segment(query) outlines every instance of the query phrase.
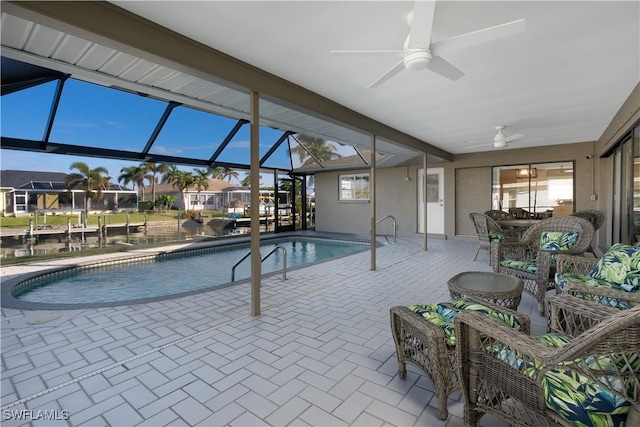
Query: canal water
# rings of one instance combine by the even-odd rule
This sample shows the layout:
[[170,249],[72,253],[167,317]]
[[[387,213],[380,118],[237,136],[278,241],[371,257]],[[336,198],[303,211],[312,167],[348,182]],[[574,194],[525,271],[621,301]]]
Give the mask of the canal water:
[[73,233],[70,238],[63,234],[55,235],[40,235],[33,239],[28,239],[24,236],[10,237],[3,237],[0,248],[0,259],[43,255],[56,253],[80,251],[92,248],[98,248],[121,245],[141,245],[172,242],[192,241],[204,236],[220,237],[221,236],[247,234],[249,227],[232,227],[218,228],[207,225],[179,225],[174,226],[160,227],[149,226],[146,231],[139,231],[126,233],[120,228],[116,231],[107,229],[106,236],[100,238],[95,232],[85,233]]

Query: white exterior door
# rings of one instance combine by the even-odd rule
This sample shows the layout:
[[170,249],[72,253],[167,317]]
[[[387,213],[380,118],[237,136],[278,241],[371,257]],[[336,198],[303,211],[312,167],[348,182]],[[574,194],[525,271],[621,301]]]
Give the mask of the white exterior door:
[[[427,234],[445,234],[445,228],[444,224],[445,220],[444,209],[444,168],[427,168],[425,177],[425,169],[418,169],[418,233],[424,233],[424,209],[426,204],[427,213]],[[424,203],[424,188],[425,184],[427,199]]]

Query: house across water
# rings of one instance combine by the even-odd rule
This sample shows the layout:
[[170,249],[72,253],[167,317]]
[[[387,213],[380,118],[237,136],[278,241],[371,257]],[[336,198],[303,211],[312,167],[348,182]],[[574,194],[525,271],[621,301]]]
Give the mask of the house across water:
[[[2,170],[0,174],[0,193],[0,212],[5,216],[14,216],[27,215],[34,212],[75,214],[85,210],[85,191],[81,189],[69,189],[65,180],[68,175],[64,173],[52,172],[9,170]],[[93,198],[90,205],[91,212],[134,212],[138,210],[138,196],[136,191],[117,184],[110,183],[109,188],[103,189],[101,198]]]

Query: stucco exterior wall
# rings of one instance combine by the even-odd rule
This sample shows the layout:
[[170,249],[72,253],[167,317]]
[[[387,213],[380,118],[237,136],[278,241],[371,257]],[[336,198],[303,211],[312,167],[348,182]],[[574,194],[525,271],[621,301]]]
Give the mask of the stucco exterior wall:
[[[445,174],[445,238],[473,238],[475,232],[468,216],[470,212],[483,212],[491,208],[491,170],[493,166],[564,161],[575,161],[575,210],[594,209],[608,210],[604,203],[611,184],[596,183],[596,179],[603,181],[602,176],[609,169],[600,167],[600,163],[608,163],[608,159],[598,159],[593,156],[594,142],[581,143],[520,149],[496,150],[487,152],[456,155],[453,162],[431,163],[427,167],[443,167]],[[377,196],[377,207],[376,218],[380,219],[387,215],[393,215],[397,221],[398,236],[417,234],[417,188],[416,181],[417,171],[422,165],[415,164],[408,167],[382,168],[376,170]],[[369,168],[356,171],[342,172],[333,171],[318,173],[316,179],[317,230],[347,233],[368,234],[370,226],[371,206],[370,202],[343,202],[338,200],[339,175],[346,173],[368,173]],[[391,221],[379,224],[378,234],[391,234]],[[591,194],[596,194],[597,200],[590,200]],[[403,179],[408,176],[411,180],[407,182]]]
[[[370,168],[355,171],[343,172],[325,172],[317,174],[315,179],[316,203],[316,230],[345,233],[364,234],[369,234],[372,214],[371,202],[351,201],[339,201],[339,175],[343,174],[364,173],[370,173]],[[377,191],[376,216],[378,220],[390,215],[395,217],[397,225],[397,232],[398,236],[417,235],[417,188],[416,181],[418,165],[408,167],[376,169],[376,187]],[[392,235],[392,220],[386,220],[377,225],[378,234]],[[404,180],[409,177],[409,181]]]
[[[470,168],[461,168],[455,169],[455,235],[460,238],[468,237],[473,239],[477,237],[474,227],[470,219],[469,214],[473,212],[484,212],[491,209],[491,168],[483,167],[474,167]],[[447,225],[445,222],[445,229]]]
[[[599,200],[593,201],[589,200],[593,190],[595,164],[592,159],[587,159],[593,151],[593,142],[580,143],[541,147],[517,149],[497,150],[479,153],[473,153],[454,156],[454,161],[449,163],[430,164],[429,167],[443,167],[445,171],[445,201],[445,232],[447,238],[468,237],[472,227],[472,223],[465,224],[464,216],[468,217],[469,212],[483,212],[490,208],[491,170],[492,166],[567,161],[575,161],[575,180],[576,192],[574,202],[575,210],[592,209],[599,209]],[[463,171],[474,167],[475,171]],[[471,173],[470,180],[465,178]],[[486,193],[486,197],[480,196]]]

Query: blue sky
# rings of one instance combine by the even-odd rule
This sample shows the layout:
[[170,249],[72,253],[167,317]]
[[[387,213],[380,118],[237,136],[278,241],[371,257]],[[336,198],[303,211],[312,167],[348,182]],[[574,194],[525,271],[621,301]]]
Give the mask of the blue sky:
[[[166,102],[104,87],[95,84],[69,79],[65,85],[49,140],[66,144],[101,147],[130,151],[139,151],[143,149],[166,107]],[[238,120],[218,116],[182,106],[175,108],[151,149],[150,153],[192,158],[210,158]],[[3,96],[1,107],[1,128],[2,136],[42,141],[57,82],[51,82]],[[136,161],[120,161],[97,158],[37,153],[13,150],[0,150],[0,168],[5,169],[69,172],[69,166],[76,161],[83,161],[91,167],[104,166],[115,183],[122,167],[137,165]],[[249,125],[244,125],[217,159],[226,162],[249,163]],[[264,155],[278,138],[282,135],[282,131],[262,127],[260,137],[261,141],[260,154]],[[289,168],[287,145],[283,144],[264,166]],[[190,170],[194,168],[177,165],[182,169]]]

